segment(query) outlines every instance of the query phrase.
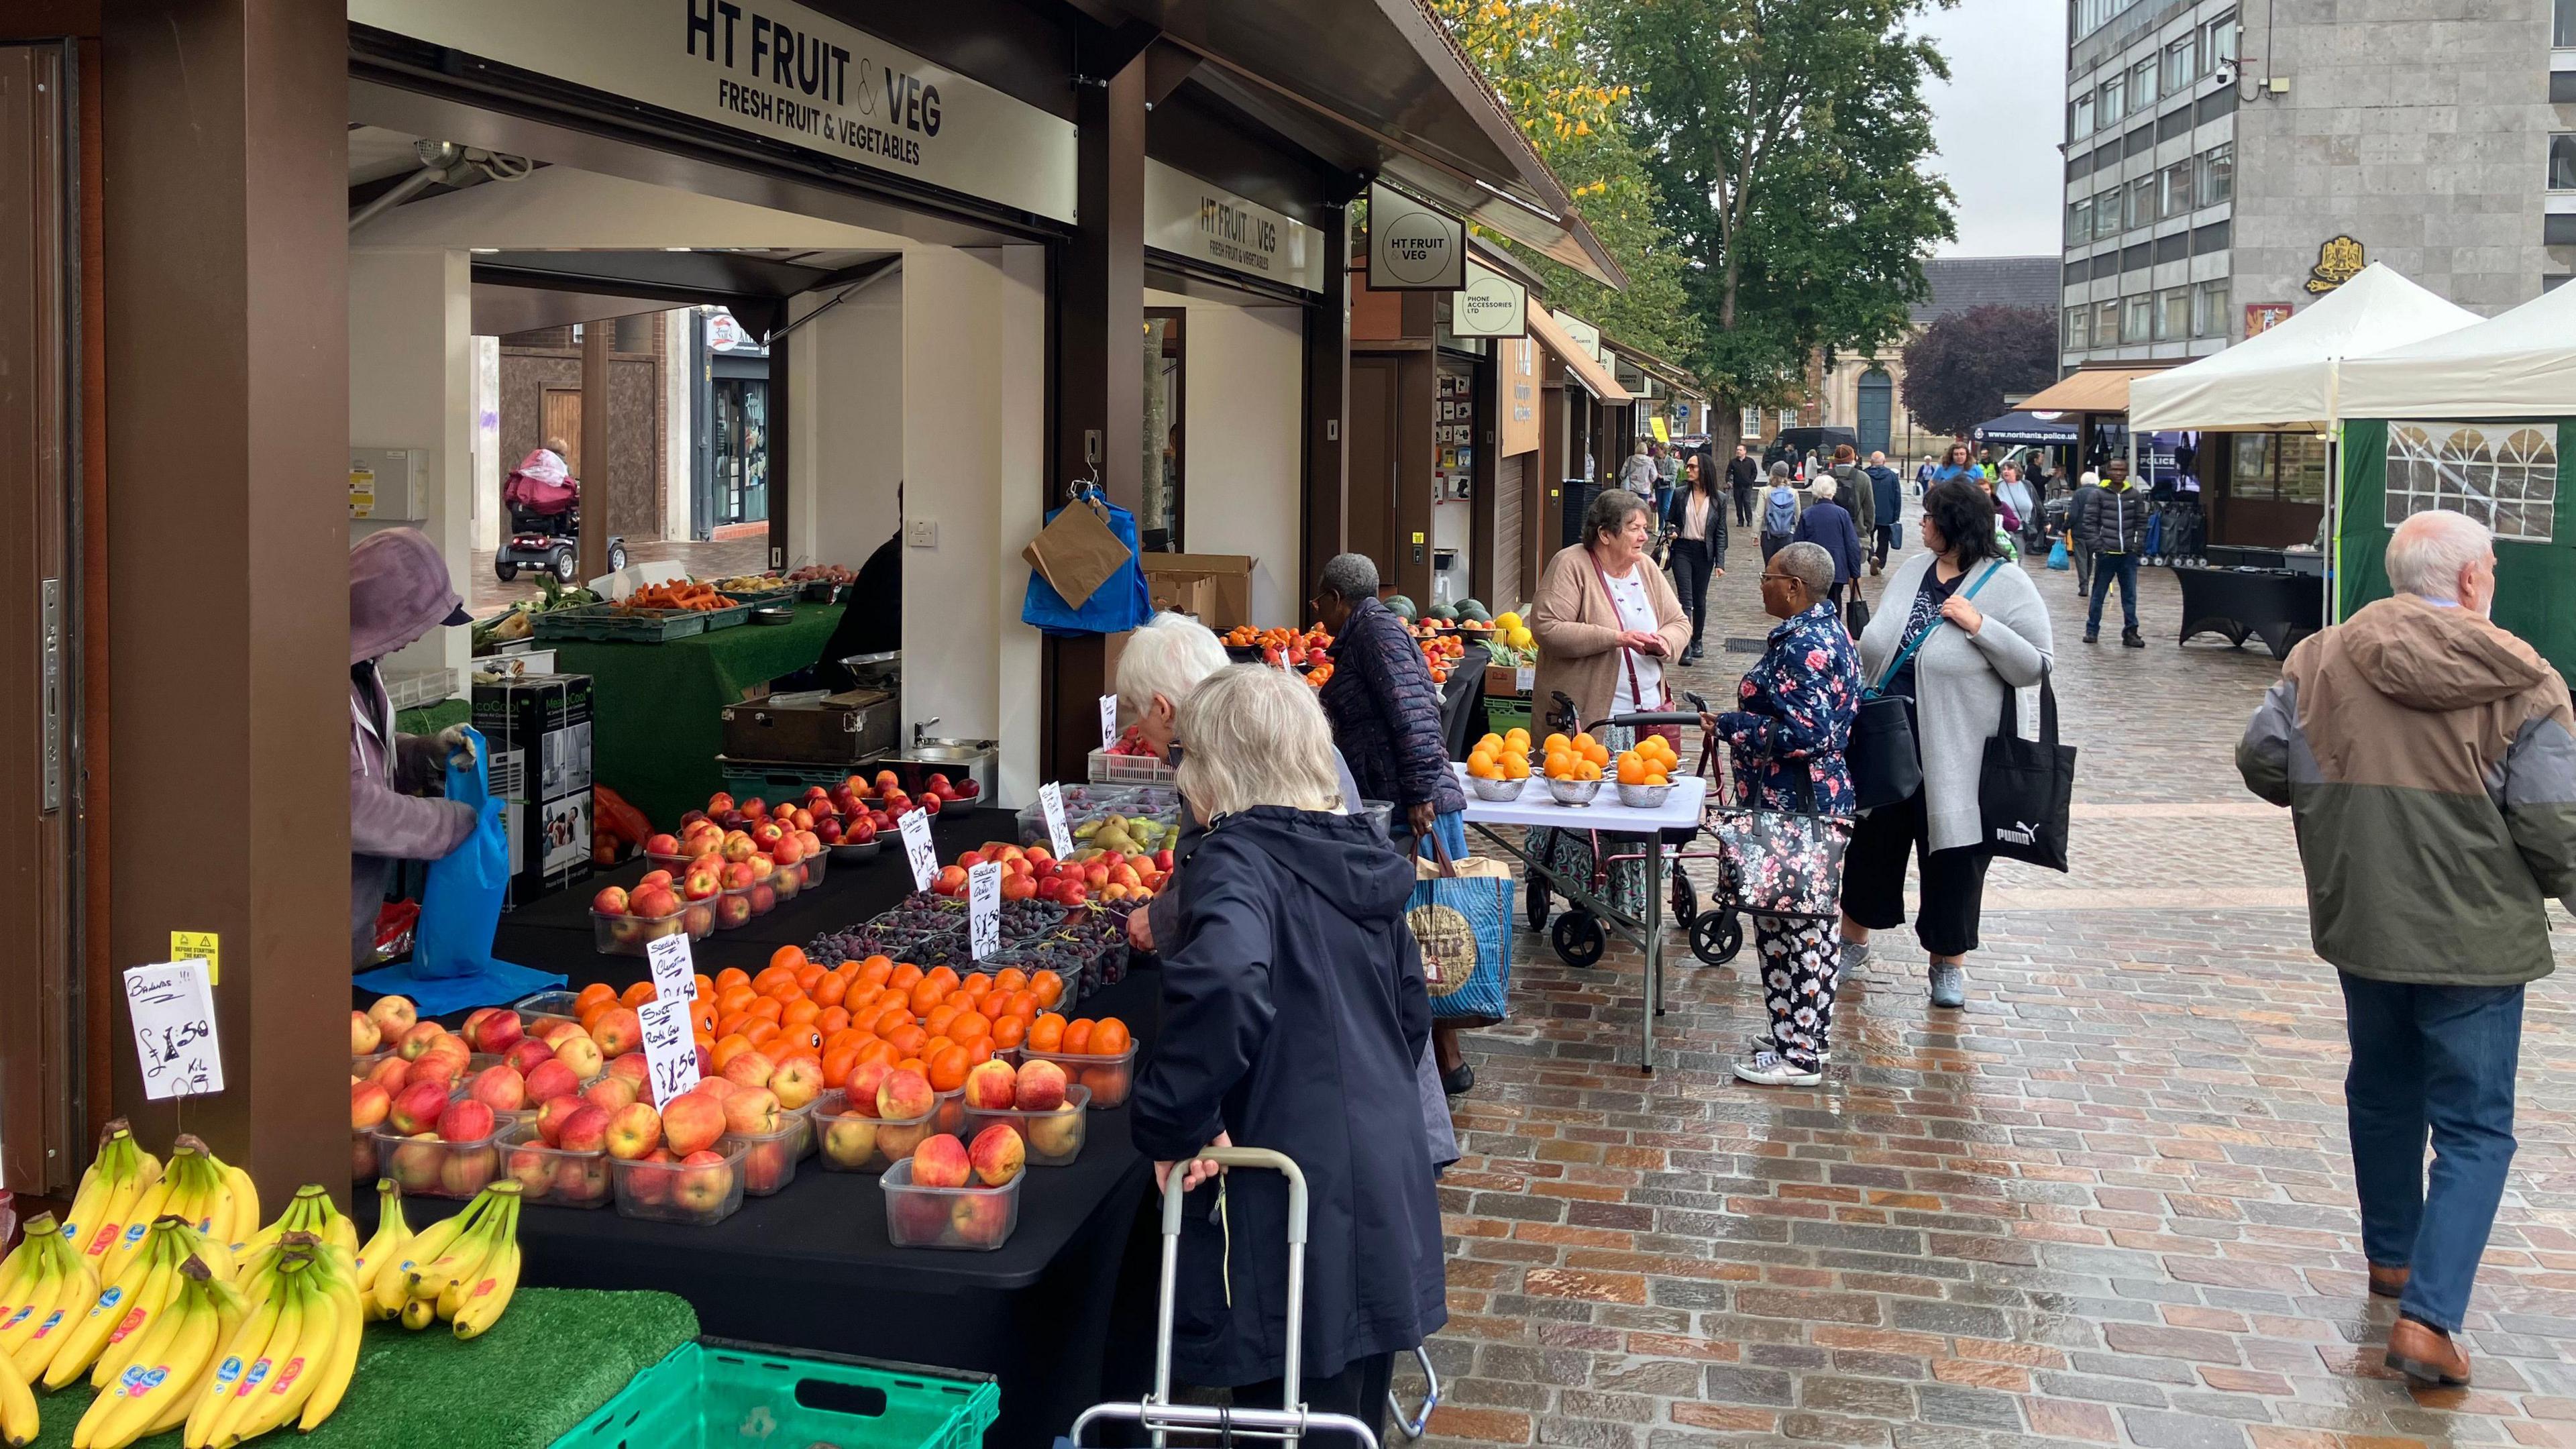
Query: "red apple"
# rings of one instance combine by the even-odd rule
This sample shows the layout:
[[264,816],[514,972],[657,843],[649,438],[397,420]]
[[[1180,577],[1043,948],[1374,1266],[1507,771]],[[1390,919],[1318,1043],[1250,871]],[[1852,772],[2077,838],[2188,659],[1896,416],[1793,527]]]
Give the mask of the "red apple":
[[635,1083],[640,1097],[648,1095],[649,1063],[640,1050],[616,1058],[608,1063],[606,1070],[608,1074],[627,1078]]
[[980,1063],[968,1073],[964,1083],[964,1101],[967,1108],[985,1110],[1006,1110],[1012,1107],[1016,1096],[1015,1073],[1009,1064],[997,1059]]
[[660,1116],[651,1106],[639,1101],[627,1106],[612,1116],[607,1133],[608,1151],[612,1157],[631,1161],[645,1156],[660,1146],[662,1130]]
[[620,1174],[629,1194],[640,1204],[655,1205],[668,1201],[678,1174],[672,1170],[678,1159],[664,1149],[656,1148],[640,1160],[639,1165]]
[[592,903],[592,909],[595,914],[610,916],[629,914],[630,904],[629,892],[624,887],[608,886],[596,893]]
[[806,1106],[817,1098],[823,1090],[822,1070],[819,1062],[809,1054],[790,1057],[774,1069],[765,1085],[777,1098],[782,1109],[791,1110]]
[[1010,1203],[1003,1195],[988,1193],[973,1193],[956,1198],[950,1206],[949,1227],[964,1242],[978,1246],[999,1244],[1005,1237],[1009,1221]]
[[733,1171],[720,1154],[710,1150],[698,1150],[681,1159],[682,1169],[672,1190],[673,1202],[694,1212],[706,1214],[720,1210],[733,1188]]
[[650,836],[643,843],[642,848],[646,854],[656,856],[674,856],[680,854],[679,841],[667,832]]
[[641,1085],[629,1077],[604,1073],[586,1086],[582,1093],[585,1099],[614,1114],[642,1098]]
[[775,1066],[765,1054],[756,1049],[739,1051],[728,1061],[721,1074],[728,1080],[745,1087],[766,1088]]
[[480,1101],[470,1099],[450,1103],[437,1119],[437,1134],[451,1143],[484,1141],[491,1137],[495,1129],[496,1119],[492,1108]]
[[724,1107],[727,1130],[746,1135],[755,1135],[778,1131],[781,1119],[777,1098],[765,1088],[753,1088],[738,1091],[726,1100]]
[[352,1057],[368,1055],[376,1051],[382,1040],[382,1031],[366,1014],[352,1009]]
[[577,1107],[564,1117],[555,1145],[567,1151],[582,1152],[597,1152],[605,1149],[607,1132],[613,1119],[608,1111],[594,1104],[584,1104]]
[[1026,1145],[1020,1134],[1008,1123],[997,1122],[985,1127],[968,1146],[968,1157],[978,1180],[986,1187],[1001,1187],[1017,1177],[1025,1167]]
[[527,1099],[542,1104],[560,1096],[575,1095],[580,1091],[580,1080],[562,1060],[550,1058],[537,1064],[526,1073],[524,1084]]
[[351,1118],[353,1130],[372,1129],[385,1121],[391,1109],[391,1098],[384,1088],[371,1081],[360,1081],[351,1086]]
[[710,1094],[691,1092],[679,1095],[662,1109],[662,1132],[671,1150],[683,1157],[713,1146],[726,1130],[725,1105]]
[[936,1097],[924,1076],[919,1072],[907,1068],[892,1071],[882,1079],[877,1092],[877,1115],[882,1119],[900,1121],[921,1118],[936,1106]]
[[752,917],[752,907],[746,886],[745,893],[728,893],[720,898],[716,910],[716,920],[719,929],[730,929],[741,926]]
[[965,1186],[972,1174],[972,1167],[966,1147],[951,1135],[935,1134],[920,1143],[912,1152],[912,1180],[918,1186],[938,1188],[955,1188]]
[[851,1115],[834,1117],[826,1129],[821,1146],[822,1153],[836,1165],[847,1168],[861,1167],[872,1158],[876,1149],[878,1126],[872,1119]]
[[549,1146],[560,1146],[567,1120],[576,1113],[585,1109],[597,1110],[581,1096],[568,1093],[547,1099],[539,1106],[536,1126],[540,1136]]
[[1033,1059],[1022,1064],[1015,1075],[1013,1104],[1017,1109],[1027,1111],[1051,1111],[1063,1105],[1068,1084],[1067,1075],[1060,1065],[1052,1061]]
[[447,1196],[458,1198],[472,1198],[491,1182],[496,1168],[497,1150],[488,1145],[449,1150],[440,1165],[438,1180],[440,1190]]
[[606,1058],[598,1044],[576,1026],[570,1034],[556,1037],[553,1041],[557,1059],[571,1071],[577,1081],[585,1081],[599,1074],[605,1065]]
[[389,995],[378,999],[369,1009],[368,1015],[384,1038],[398,1039],[417,1022],[416,1008],[410,1000],[398,995]]
[[552,1188],[556,1176],[553,1156],[536,1147],[521,1146],[511,1149],[506,1160],[506,1170],[509,1177],[520,1185],[526,1198],[541,1197]]
[[543,1064],[554,1060],[555,1054],[551,1046],[532,1037],[521,1037],[505,1055],[505,1060],[525,1077]]
[[681,892],[683,899],[690,901],[701,901],[711,899],[720,893],[723,886],[719,877],[714,871],[692,864],[682,883]]
[[880,1059],[872,1059],[854,1067],[842,1086],[849,1110],[871,1117],[878,1116],[879,1090],[884,1080],[894,1069],[891,1063]]
[[407,1081],[411,1065],[397,1055],[388,1055],[369,1071],[365,1079],[382,1087],[391,1095],[398,1094]]
[[522,1110],[528,1101],[525,1080],[515,1069],[504,1063],[486,1069],[474,1076],[470,1089],[470,1097],[495,1112]]
[[417,1022],[399,1036],[396,1051],[407,1060],[415,1060],[427,1051],[438,1038],[449,1033],[435,1022]]
[[422,1136],[399,1145],[392,1156],[391,1173],[407,1194],[425,1194],[436,1188],[446,1154],[444,1146],[435,1136]]

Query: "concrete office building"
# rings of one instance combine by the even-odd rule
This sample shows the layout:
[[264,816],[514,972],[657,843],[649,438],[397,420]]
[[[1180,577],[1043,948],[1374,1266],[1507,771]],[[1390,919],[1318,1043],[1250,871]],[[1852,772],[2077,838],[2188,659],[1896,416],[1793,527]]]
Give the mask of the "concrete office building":
[[2487,315],[2524,301],[2576,271],[2576,0],[2496,0],[2470,7],[2430,7],[2416,0],[2070,0],[2061,361],[2065,366],[2196,357],[2216,351],[2320,295],[2366,260],[2384,261],[2439,294]]

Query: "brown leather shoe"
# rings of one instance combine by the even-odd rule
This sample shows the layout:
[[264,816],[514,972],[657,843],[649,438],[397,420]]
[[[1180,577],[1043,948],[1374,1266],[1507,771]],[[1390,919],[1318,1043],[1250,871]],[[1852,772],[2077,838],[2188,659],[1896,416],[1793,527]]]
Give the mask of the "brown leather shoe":
[[2466,1386],[2470,1381],[2470,1367],[2466,1354],[2459,1349],[2448,1334],[2412,1319],[2400,1318],[2392,1327],[2384,1363],[2422,1384],[2442,1386]]
[[2404,1266],[2386,1266],[2373,1263],[2368,1265],[2368,1290],[2371,1295],[2392,1299],[2400,1297],[2411,1275],[2411,1269]]

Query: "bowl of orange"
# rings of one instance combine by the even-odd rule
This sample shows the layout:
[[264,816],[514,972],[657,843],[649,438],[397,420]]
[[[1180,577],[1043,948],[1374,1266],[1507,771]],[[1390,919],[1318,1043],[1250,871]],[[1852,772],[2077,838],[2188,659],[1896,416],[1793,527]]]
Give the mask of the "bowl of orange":
[[1507,737],[1488,733],[1472,747],[1466,765],[1469,789],[1477,800],[1489,802],[1507,802],[1517,799],[1523,792],[1532,773],[1529,761],[1530,744],[1526,731],[1515,728]]
[[1664,804],[1672,791],[1671,775],[1678,771],[1678,758],[1669,743],[1659,736],[1650,735],[1641,739],[1637,747],[1620,753],[1615,764],[1615,776],[1620,804],[1629,808],[1654,809]]
[[1567,806],[1586,806],[1598,796],[1612,761],[1608,749],[1587,732],[1569,738],[1561,733],[1550,735],[1543,745],[1543,774],[1554,802]]

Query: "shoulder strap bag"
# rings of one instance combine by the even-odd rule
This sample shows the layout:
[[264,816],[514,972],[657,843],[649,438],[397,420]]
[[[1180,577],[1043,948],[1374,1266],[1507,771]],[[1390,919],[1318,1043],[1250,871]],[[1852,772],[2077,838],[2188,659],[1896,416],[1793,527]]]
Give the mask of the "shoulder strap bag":
[[2076,748],[2059,742],[2058,711],[2050,676],[2044,672],[2040,685],[2040,734],[2037,740],[2022,739],[2017,725],[2017,690],[2005,689],[1998,729],[1985,743],[1979,783],[1979,805],[1984,841],[1993,855],[2026,862],[2064,873],[2069,869],[2070,815]]
[[[1669,712],[1673,704],[1668,680],[1659,676],[1660,701],[1650,707],[1643,695],[1640,678],[1634,666],[1634,652],[1623,644],[1619,648],[1622,665],[1627,674],[1635,711],[1641,713]],[[1614,622],[1624,627],[1625,621],[1605,571],[1601,567],[1597,558],[1588,556],[1602,588]],[[1663,736],[1678,752],[1681,743],[1678,725],[1645,726],[1638,730],[1639,735],[1654,734]],[[1641,576],[1640,587],[1645,587]]]
[[[1853,781],[1856,808],[1863,812],[1901,803],[1919,791],[1923,781],[1919,749],[1910,715],[1911,696],[1888,695],[1882,692],[1929,638],[1948,622],[1940,618],[1892,658],[1878,680],[1866,690],[1853,724],[1845,756]],[[1970,583],[1962,597],[1970,600],[2003,565],[1999,559]],[[1910,613],[1913,603],[1910,597],[1903,606]]]
[[[1852,818],[1821,813],[1816,809],[1811,760],[1797,760],[1800,810],[1773,810],[1755,803],[1707,810],[1703,829],[1716,842],[1721,874],[1717,900],[1763,916],[1822,921],[1840,917],[1844,862],[1853,827]],[[1734,799],[1720,773],[1711,789]]]

